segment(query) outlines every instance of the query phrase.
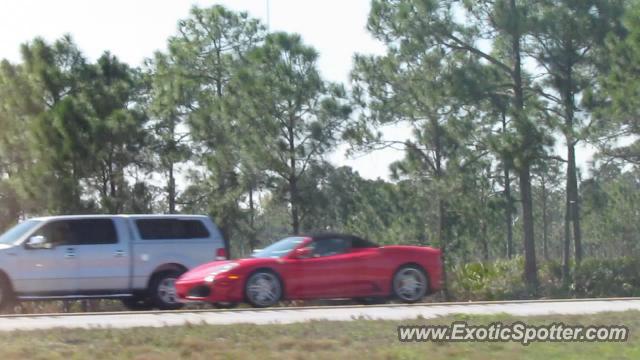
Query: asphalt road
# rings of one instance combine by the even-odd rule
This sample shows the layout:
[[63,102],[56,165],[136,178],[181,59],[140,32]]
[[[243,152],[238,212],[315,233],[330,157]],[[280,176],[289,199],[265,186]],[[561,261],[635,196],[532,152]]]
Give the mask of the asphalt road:
[[179,326],[187,324],[209,324],[218,325],[244,323],[258,324],[291,323],[315,320],[349,321],[361,318],[369,319],[396,320],[414,319],[420,316],[425,319],[454,314],[482,314],[486,315],[502,313],[518,316],[527,316],[557,314],[589,314],[614,311],[640,310],[640,299],[636,298],[621,299],[546,300],[538,301],[489,302],[469,303],[445,303],[401,305],[351,306],[252,309],[155,312],[86,313],[33,315],[12,315],[0,316],[0,331],[29,330],[61,328],[121,328]]

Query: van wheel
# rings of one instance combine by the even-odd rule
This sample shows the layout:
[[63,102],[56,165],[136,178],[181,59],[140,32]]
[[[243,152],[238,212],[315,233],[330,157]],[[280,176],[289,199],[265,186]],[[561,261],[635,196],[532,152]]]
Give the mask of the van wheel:
[[175,287],[175,282],[184,271],[167,271],[156,274],[152,279],[150,285],[150,291],[152,303],[156,307],[161,310],[174,310],[182,308],[185,305],[179,301]]
[[134,311],[140,311],[151,310],[153,307],[153,305],[148,297],[135,296],[121,299],[123,306],[129,310]]
[[15,295],[9,282],[6,278],[0,276],[0,311],[4,312],[11,309],[11,308],[15,303]]

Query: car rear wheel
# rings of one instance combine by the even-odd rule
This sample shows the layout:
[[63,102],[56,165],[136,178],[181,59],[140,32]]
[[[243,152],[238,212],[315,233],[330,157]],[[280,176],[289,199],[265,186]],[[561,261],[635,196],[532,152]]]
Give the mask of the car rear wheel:
[[392,282],[393,295],[402,302],[409,303],[413,303],[421,300],[426,294],[428,290],[428,279],[423,269],[413,265],[405,265],[398,270],[394,275]]
[[255,307],[271,307],[278,303],[282,295],[282,285],[280,279],[274,272],[266,270],[262,270],[254,273],[249,277],[245,285],[245,296],[248,303]]
[[152,280],[150,286],[150,292],[153,305],[161,310],[174,310],[182,308],[185,305],[179,301],[175,285],[175,283],[178,278],[183,272],[177,271],[167,271],[155,275]]

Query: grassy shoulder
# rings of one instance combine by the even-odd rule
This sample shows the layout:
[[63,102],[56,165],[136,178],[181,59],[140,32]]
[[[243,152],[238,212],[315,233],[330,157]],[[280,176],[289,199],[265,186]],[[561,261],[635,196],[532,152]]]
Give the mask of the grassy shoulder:
[[[400,359],[446,359],[451,358],[474,359],[541,359],[558,358],[569,359],[640,358],[640,337],[636,336],[640,331],[640,312],[622,312],[583,316],[549,316],[520,318],[504,315],[482,316],[457,316],[434,319],[417,319],[409,321],[383,321],[361,320],[349,322],[337,322],[319,321],[287,325],[232,325],[222,326],[192,325],[184,327],[88,330],[65,330],[0,333],[0,359],[160,359],[179,358],[202,359],[253,359],[257,353],[263,359],[304,359],[313,358],[334,360],[343,358]],[[572,325],[624,325],[630,328],[629,340],[625,343],[536,343],[526,346],[514,343],[400,343],[397,338],[397,325],[417,325],[438,324],[447,325],[463,319],[471,324],[488,324],[495,321],[510,323],[520,320],[530,324],[549,324],[560,321]]]

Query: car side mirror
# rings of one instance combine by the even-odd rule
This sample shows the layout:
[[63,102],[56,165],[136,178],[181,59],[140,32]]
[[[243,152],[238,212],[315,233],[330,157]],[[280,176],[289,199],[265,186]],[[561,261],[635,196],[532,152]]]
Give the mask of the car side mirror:
[[303,248],[299,248],[294,251],[293,258],[298,259],[303,259],[310,258],[312,254],[312,249],[308,247],[301,247]]
[[42,235],[37,235],[29,238],[25,244],[27,248],[36,249],[48,249],[52,248],[52,244],[48,241],[46,237]]

